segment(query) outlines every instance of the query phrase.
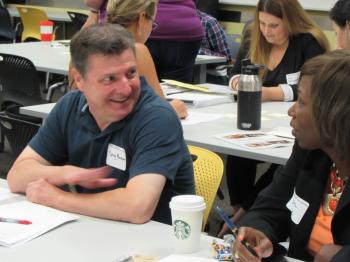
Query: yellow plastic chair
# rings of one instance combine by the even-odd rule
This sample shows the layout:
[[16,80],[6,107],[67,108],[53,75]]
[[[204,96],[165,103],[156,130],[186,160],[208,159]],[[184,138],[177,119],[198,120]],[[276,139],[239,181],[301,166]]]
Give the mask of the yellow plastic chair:
[[26,39],[31,38],[41,40],[40,27],[40,22],[43,21],[48,20],[48,16],[47,15],[43,10],[35,8],[29,7],[17,7],[17,9],[20,15],[23,26],[23,30],[21,40],[23,43]]
[[245,23],[237,22],[231,22],[223,21],[219,21],[220,24],[224,29],[227,35],[228,34],[235,34],[242,35],[243,29],[244,29]]
[[329,42],[330,46],[331,51],[332,50],[335,50],[337,46],[337,42],[336,35],[335,31],[331,30],[323,30],[323,31],[327,38]]
[[201,196],[204,198],[206,205],[206,209],[204,213],[203,220],[202,229],[203,231],[207,221],[214,201],[217,194],[218,189],[220,185],[223,174],[224,167],[222,159],[215,153],[211,151],[198,147],[192,146],[188,146],[189,150],[191,154],[197,157],[193,163],[194,168],[195,188],[196,194]]

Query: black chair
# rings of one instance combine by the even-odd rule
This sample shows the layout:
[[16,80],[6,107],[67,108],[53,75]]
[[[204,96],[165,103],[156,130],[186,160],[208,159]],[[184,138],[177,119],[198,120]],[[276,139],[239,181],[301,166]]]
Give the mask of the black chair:
[[5,110],[8,105],[16,104],[20,106],[27,106],[31,105],[47,103],[47,100],[42,99],[41,94],[38,74],[36,69],[33,63],[29,59],[15,55],[5,54],[0,54],[0,111]]
[[[47,103],[47,100],[42,99],[40,90],[38,74],[32,62],[25,58],[13,55],[5,54],[0,54],[0,111],[8,110],[9,108],[16,107],[25,106]],[[0,129],[0,152],[2,152],[4,148],[4,133],[1,127]]]
[[8,43],[15,42],[16,38],[16,31],[17,30],[13,29],[10,16],[8,11],[7,8],[3,7],[0,7],[0,43]]
[[78,32],[85,23],[88,17],[88,15],[80,13],[68,11],[67,12],[76,30]]
[[0,126],[2,139],[6,138],[9,144],[11,149],[11,153],[16,157],[20,154],[30,140],[37,132],[40,126],[41,119],[34,120],[33,118],[24,116],[19,114],[7,112],[0,112]]

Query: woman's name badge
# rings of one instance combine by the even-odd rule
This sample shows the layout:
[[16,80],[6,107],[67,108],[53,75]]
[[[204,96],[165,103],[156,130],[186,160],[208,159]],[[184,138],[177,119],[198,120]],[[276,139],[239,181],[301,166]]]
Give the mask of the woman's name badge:
[[291,212],[291,217],[292,221],[296,224],[299,224],[301,220],[309,206],[309,203],[304,200],[297,195],[294,190],[294,192],[292,198],[289,200],[286,206]]
[[286,76],[287,84],[290,85],[297,85],[299,81],[300,74],[300,70],[299,72],[288,74]]
[[126,169],[126,154],[124,149],[110,143],[108,146],[108,148],[106,160],[106,164],[110,166],[114,167],[120,170],[125,171]]

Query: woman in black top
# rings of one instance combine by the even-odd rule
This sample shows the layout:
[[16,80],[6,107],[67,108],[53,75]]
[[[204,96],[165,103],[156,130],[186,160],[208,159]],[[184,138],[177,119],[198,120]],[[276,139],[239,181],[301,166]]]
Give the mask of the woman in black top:
[[[240,51],[234,69],[234,75],[230,80],[231,87],[235,89],[237,85],[241,68],[241,60],[245,58],[250,58],[253,63],[259,64],[264,66],[262,73],[262,101],[293,101],[297,99],[297,85],[299,78],[299,71],[304,62],[313,57],[323,53],[329,49],[329,45],[327,40],[321,29],[315,24],[303,9],[297,0],[260,0],[257,5],[255,12],[255,19],[245,32],[250,38],[243,41],[243,47]],[[265,174],[259,180],[256,185],[254,185],[257,161],[233,156],[229,156],[227,160],[226,169],[226,176],[231,205],[241,207],[233,218],[234,222],[252,205],[259,191],[271,182],[274,172],[278,165],[273,164]],[[226,226],[219,234],[220,235],[226,230]]]

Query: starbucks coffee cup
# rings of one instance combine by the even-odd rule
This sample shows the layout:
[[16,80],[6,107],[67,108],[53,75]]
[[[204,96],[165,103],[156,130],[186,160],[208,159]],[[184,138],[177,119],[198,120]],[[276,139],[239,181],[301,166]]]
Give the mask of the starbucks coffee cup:
[[172,198],[169,204],[171,211],[173,231],[172,232],[174,245],[174,249],[176,253],[193,253],[199,250],[200,243],[200,239],[203,216],[204,211],[206,207],[203,197],[195,195],[180,195]]

